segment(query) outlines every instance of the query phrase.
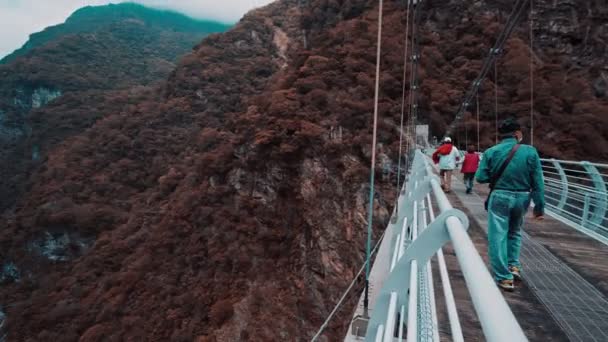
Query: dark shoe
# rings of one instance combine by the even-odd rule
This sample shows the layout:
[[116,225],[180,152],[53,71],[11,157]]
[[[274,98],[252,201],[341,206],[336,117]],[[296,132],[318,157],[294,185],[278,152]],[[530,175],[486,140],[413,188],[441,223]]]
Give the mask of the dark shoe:
[[502,280],[497,282],[498,287],[504,290],[505,291],[510,292],[514,291],[514,285],[513,280],[508,279],[506,280]]
[[472,190],[471,189],[467,189],[466,192],[466,194],[471,194]]
[[522,281],[521,270],[519,267],[515,266],[509,266],[509,271],[513,276],[515,280]]

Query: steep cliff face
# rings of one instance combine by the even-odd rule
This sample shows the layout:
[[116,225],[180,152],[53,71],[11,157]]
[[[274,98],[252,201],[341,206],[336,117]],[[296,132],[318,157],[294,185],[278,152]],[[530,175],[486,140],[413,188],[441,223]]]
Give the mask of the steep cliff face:
[[207,34],[224,31],[228,26],[212,22],[195,20],[175,13],[155,10],[133,4],[122,4],[96,7],[87,7],[76,12],[64,23],[32,35],[29,42],[21,49],[4,59],[0,67],[0,191],[0,212],[11,206],[25,185],[25,178],[33,161],[35,165],[55,143],[72,134],[81,132],[106,112],[119,111],[145,91],[140,88],[120,95],[117,90],[146,86],[152,87],[154,83],[165,79],[173,69],[177,58],[186,53]]
[[[20,201],[16,211],[3,217],[6,227],[0,234],[0,257],[15,266],[21,277],[0,287],[0,306],[6,306],[8,338],[48,340],[55,339],[93,341],[103,339],[231,341],[309,340],[362,264],[373,103],[377,9],[375,1],[283,0],[248,14],[232,31],[207,38],[181,61],[158,93],[145,92],[129,107],[103,117],[84,132],[57,145],[46,162],[31,178],[31,192]],[[476,76],[486,52],[510,11],[511,1],[425,1],[422,14],[421,119],[430,122],[436,136],[449,123],[469,82]],[[570,117],[564,104],[576,108],[584,102],[572,89],[591,89],[602,46],[580,51],[581,55],[567,55],[568,44],[576,44],[558,23],[555,29],[537,23],[537,74],[538,136],[555,132],[556,141],[537,141],[543,153],[573,153],[573,146],[560,143],[582,125],[593,126],[596,141],[606,138],[598,123],[606,118],[600,110],[567,125],[560,121]],[[379,129],[379,157],[377,195],[374,201],[375,238],[388,219],[395,193],[393,167],[397,160],[405,15],[401,1],[385,3]],[[524,119],[529,103],[526,93],[529,51],[524,29],[511,39],[500,63],[499,98],[500,114],[517,113]],[[361,281],[325,335],[330,341],[341,339],[361,287]],[[483,90],[483,145],[493,141],[492,89],[493,79],[488,80]],[[538,1],[538,10],[560,19],[569,1]],[[606,6],[590,2],[593,15],[576,8],[575,13],[593,24]],[[576,58],[585,63],[565,82],[554,84],[570,72],[568,61]],[[595,93],[583,100],[598,109],[605,107],[605,98]],[[603,29],[590,25],[597,39],[602,39]],[[581,157],[604,157],[604,149]]]

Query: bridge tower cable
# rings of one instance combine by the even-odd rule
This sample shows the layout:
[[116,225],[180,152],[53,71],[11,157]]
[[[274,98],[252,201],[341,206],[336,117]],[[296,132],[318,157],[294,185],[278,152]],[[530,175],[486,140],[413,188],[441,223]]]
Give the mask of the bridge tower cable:
[[364,307],[364,315],[368,317],[369,291],[370,259],[373,216],[375,170],[376,156],[377,134],[378,111],[379,93],[380,68],[381,52],[382,24],[383,4],[383,0],[379,0],[378,31],[377,29],[376,74],[375,79],[374,102],[373,127],[371,163],[370,170],[370,185],[368,209],[367,231],[366,252],[366,275],[365,284]]
[[402,85],[401,108],[400,126],[399,149],[398,166],[397,179],[397,183],[396,188],[397,198],[399,197],[399,193],[401,188],[400,184],[401,178],[401,166],[403,150],[403,132],[404,124],[405,108],[406,88],[407,74],[408,54],[409,32],[410,3],[409,0],[407,1],[406,16],[406,28],[404,42],[404,55],[403,72]]
[[522,14],[527,7],[529,0],[518,0],[514,6],[512,11],[503,30],[494,44],[485,60],[481,70],[477,78],[473,82],[459,108],[452,123],[448,127],[446,134],[452,134],[458,123],[462,118],[467,109],[472,103],[473,98],[478,91],[481,84],[485,78],[498,56],[502,51],[504,45],[510,36],[517,24]]
[[477,150],[478,152],[481,151],[480,146],[480,111],[479,98],[479,94],[476,94],[476,106],[477,118],[476,122],[477,128]]
[[497,60],[495,60],[494,63],[494,101],[495,106],[494,110],[495,132],[495,143],[498,143],[498,75]]
[[529,36],[530,52],[530,86],[531,90],[530,97],[531,97],[530,102],[530,144],[534,147],[534,56],[535,58],[534,49],[534,21],[533,12],[534,4],[533,0],[530,0],[530,19]]
[[464,120],[465,130],[465,149],[468,149],[469,142],[468,133],[468,127],[467,122],[468,121]]
[[[412,124],[413,122],[413,104],[414,94],[416,90],[415,86],[416,82],[415,80],[417,72],[416,64],[417,62],[415,48],[415,37],[417,33],[416,28],[416,15],[418,11],[417,6],[417,1],[412,0],[413,9],[412,20],[411,45],[411,55],[410,80],[409,84],[410,88],[408,94],[408,113],[406,133],[409,138],[406,141],[406,169],[409,169],[412,161],[410,157],[412,152],[415,148],[415,131]],[[411,141],[413,142],[413,146],[409,146]]]
[[420,90],[420,84],[418,72],[420,62],[419,39],[418,37],[419,33],[419,23],[421,10],[419,5],[420,1],[413,1],[414,9],[413,15],[412,38],[412,71],[410,87],[410,139],[413,139],[413,147],[411,150],[415,149],[417,144],[416,131],[416,125],[418,121],[418,111],[419,107],[418,102],[418,94]]

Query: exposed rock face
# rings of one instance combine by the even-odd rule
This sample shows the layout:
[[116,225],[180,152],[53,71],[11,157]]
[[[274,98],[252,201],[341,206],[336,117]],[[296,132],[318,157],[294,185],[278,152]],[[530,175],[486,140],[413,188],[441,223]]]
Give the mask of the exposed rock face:
[[31,108],[39,108],[45,105],[49,102],[58,97],[62,95],[60,90],[52,90],[42,87],[34,90],[34,92],[31,97]]
[[20,280],[20,273],[18,269],[14,263],[10,262],[5,262],[0,269],[0,284],[8,283],[17,282]]
[[[7,309],[9,337],[15,340],[125,340],[246,341],[309,340],[362,265],[365,238],[375,63],[376,1],[284,0],[250,13],[231,32],[208,37],[180,62],[158,94],[145,93],[124,110],[105,115],[87,130],[60,143],[31,179],[32,187],[0,233],[0,258],[14,261],[27,279],[0,288],[0,303],[13,305]],[[451,119],[465,90],[480,68],[485,52],[497,35],[513,3],[506,1],[425,1],[422,20],[421,119],[430,122],[432,134],[440,135]],[[605,137],[604,99],[591,93],[600,46],[573,57],[565,54],[569,43],[577,50],[582,41],[569,42],[572,28],[537,27],[537,134],[547,138],[537,144],[544,154],[568,157],[579,150],[582,158],[604,157],[606,150],[590,152],[570,144],[582,126],[600,143]],[[397,162],[399,136],[395,133],[400,119],[404,15],[400,2],[386,1],[380,105],[378,176],[388,169],[387,177],[377,177],[377,193],[373,203],[375,239],[388,220],[395,193],[393,167]],[[499,113],[519,113],[523,119],[529,106],[527,83],[529,52],[525,29],[510,40],[500,64]],[[71,261],[54,261],[27,250],[28,241],[44,241],[47,230],[57,226],[69,233],[95,240]],[[328,341],[341,339],[361,289],[362,280],[326,332]],[[487,146],[493,140],[492,77],[482,91],[482,143]],[[541,22],[561,15],[565,1],[534,1],[551,11]],[[586,23],[607,8],[594,1],[592,17],[580,12],[578,23]],[[572,69],[574,57],[587,64]],[[592,24],[590,29],[601,38],[603,32]],[[580,121],[568,121],[575,113]]]
[[28,87],[17,87],[12,90],[14,96],[12,102],[13,108],[9,107],[5,109],[20,113],[28,113],[30,110],[39,108],[46,105],[46,104],[62,95],[61,90],[49,89],[45,87],[32,88]]
[[85,253],[87,249],[91,246],[91,239],[81,237],[74,233],[72,229],[68,230],[62,229],[57,229],[52,233],[47,231],[42,234],[41,237],[31,242],[28,249],[28,252],[42,256],[52,261],[68,261],[78,257]]

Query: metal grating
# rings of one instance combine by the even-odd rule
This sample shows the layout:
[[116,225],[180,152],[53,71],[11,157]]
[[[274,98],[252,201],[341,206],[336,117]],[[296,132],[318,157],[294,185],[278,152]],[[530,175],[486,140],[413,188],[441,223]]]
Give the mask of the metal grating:
[[433,324],[431,303],[428,274],[427,271],[428,264],[419,268],[418,275],[418,311],[418,342],[429,342],[433,341]]
[[582,277],[527,234],[523,233],[522,242],[521,258],[526,282],[572,341],[608,341],[608,300],[594,287]]

